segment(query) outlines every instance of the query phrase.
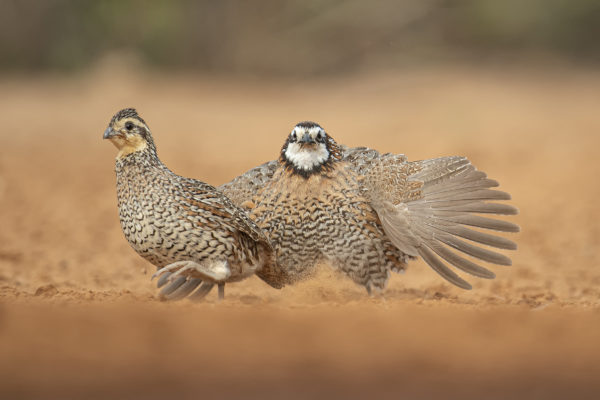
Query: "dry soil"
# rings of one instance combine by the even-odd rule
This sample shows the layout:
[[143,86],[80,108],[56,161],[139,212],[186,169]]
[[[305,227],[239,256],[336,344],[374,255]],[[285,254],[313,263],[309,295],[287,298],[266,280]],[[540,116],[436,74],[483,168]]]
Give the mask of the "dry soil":
[[[458,67],[435,70],[381,73],[334,79],[291,82],[149,74],[107,67],[81,77],[2,77],[0,85],[0,398],[276,398],[335,397],[358,398],[594,398],[600,388],[600,213],[599,208],[600,74],[587,71],[522,69],[505,71]],[[277,291],[255,278],[227,286],[227,299],[219,304],[213,292],[204,303],[158,301],[150,276],[155,270],[129,248],[119,228],[115,198],[114,147],[100,138],[112,114],[127,105],[136,107],[151,127],[163,161],[178,173],[219,185],[255,165],[276,157],[285,137],[296,122],[307,119],[319,121],[338,142],[405,154],[412,160],[463,154],[511,193],[521,215],[508,218],[522,226],[522,233],[509,236],[520,244],[511,267],[492,267],[498,276],[493,282],[471,278],[474,290],[466,292],[445,283],[421,261],[413,262],[405,274],[393,276],[383,297],[370,299],[362,289],[324,267],[316,279]]]

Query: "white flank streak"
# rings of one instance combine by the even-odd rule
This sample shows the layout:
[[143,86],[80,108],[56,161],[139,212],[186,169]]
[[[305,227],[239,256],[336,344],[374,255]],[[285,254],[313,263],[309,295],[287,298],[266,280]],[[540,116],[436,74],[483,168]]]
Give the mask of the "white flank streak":
[[215,280],[219,281],[223,281],[230,277],[231,276],[231,272],[228,266],[227,262],[216,262],[211,266],[210,270],[213,272]]

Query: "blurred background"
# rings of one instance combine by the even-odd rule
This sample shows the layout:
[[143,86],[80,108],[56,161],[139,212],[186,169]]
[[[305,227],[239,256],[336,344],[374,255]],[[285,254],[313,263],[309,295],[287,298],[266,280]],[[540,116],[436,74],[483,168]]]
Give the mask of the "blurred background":
[[600,3],[594,0],[439,0],[405,1],[382,0],[372,3],[356,0],[266,0],[255,2],[228,0],[221,1],[159,0],[96,1],[52,0],[41,2],[33,0],[1,0],[0,5],[0,68],[4,71],[54,71],[72,73],[89,67],[111,53],[126,53],[134,60],[145,67],[170,71],[184,70],[207,73],[266,76],[305,76],[347,73],[375,67],[402,67],[445,62],[503,62],[554,58],[571,63],[595,65],[600,61]]
[[[598,148],[600,144],[600,1],[588,0],[384,0],[142,1],[0,0],[0,398],[290,398],[541,399],[596,398],[600,387],[600,207]],[[374,298],[324,265],[318,278],[277,291],[254,278],[228,286],[225,302],[218,303],[214,292],[202,303],[158,301],[151,275],[155,270],[130,249],[120,230],[115,196],[114,147],[100,138],[111,116],[123,107],[136,107],[150,126],[162,160],[175,172],[218,185],[255,166],[276,157],[291,128],[300,120],[316,120],[340,143],[405,154],[411,160],[463,154],[510,193],[521,215],[506,218],[521,225],[522,233],[509,237],[519,244],[511,267],[490,267],[498,276],[491,281],[467,277],[475,289],[468,292],[449,286],[421,261],[412,262],[404,275],[393,274],[383,296]]]

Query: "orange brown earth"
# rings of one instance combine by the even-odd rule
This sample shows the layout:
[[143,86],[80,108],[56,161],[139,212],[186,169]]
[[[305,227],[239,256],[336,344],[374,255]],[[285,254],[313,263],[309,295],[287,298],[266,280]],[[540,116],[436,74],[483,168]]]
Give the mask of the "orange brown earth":
[[[176,77],[105,69],[77,78],[45,77],[0,78],[0,398],[302,398],[313,397],[432,398],[594,398],[600,388],[600,183],[600,95],[600,74],[583,71],[451,69],[381,74],[320,81],[272,82],[191,76]],[[118,225],[113,164],[116,150],[101,138],[107,122],[117,109],[134,105],[151,126],[162,160],[176,172],[218,185],[261,162],[275,157],[293,124],[306,118],[319,122],[338,142],[406,154],[411,160],[463,154],[511,193],[521,215],[509,218],[522,226],[522,232],[511,237],[520,244],[511,267],[493,267],[498,277],[491,282],[472,278],[474,289],[468,292],[449,286],[421,261],[411,263],[405,275],[393,275],[383,298],[369,298],[363,290],[325,268],[317,279],[277,291],[255,278],[228,286],[226,301],[217,304],[215,292],[204,303],[161,303],[149,276],[155,271],[129,248]]]

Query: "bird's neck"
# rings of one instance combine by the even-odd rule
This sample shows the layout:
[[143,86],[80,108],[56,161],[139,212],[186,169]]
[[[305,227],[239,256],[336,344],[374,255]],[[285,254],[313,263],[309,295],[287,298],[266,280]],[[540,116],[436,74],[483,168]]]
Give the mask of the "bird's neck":
[[116,169],[117,173],[130,171],[135,173],[139,173],[148,170],[163,169],[169,171],[160,160],[157,154],[156,149],[152,144],[149,144],[144,147],[136,151],[130,152],[126,152],[120,151],[116,161]]

